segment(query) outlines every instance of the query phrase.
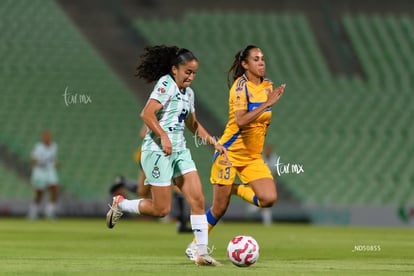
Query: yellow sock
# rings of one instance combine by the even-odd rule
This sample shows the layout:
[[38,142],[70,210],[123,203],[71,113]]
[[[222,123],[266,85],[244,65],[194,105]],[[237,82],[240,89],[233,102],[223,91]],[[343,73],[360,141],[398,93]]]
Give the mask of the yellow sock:
[[215,225],[213,225],[209,223],[208,224],[208,234],[210,234],[212,230],[213,230]]
[[237,185],[236,194],[236,195],[240,197],[246,201],[259,207],[260,207],[260,203],[255,194],[253,190],[250,186],[244,185]]

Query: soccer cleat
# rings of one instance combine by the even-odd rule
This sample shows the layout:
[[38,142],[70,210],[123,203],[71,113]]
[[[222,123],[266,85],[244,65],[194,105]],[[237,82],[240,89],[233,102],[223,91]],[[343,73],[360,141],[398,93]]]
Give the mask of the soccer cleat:
[[113,197],[112,207],[111,205],[109,205],[110,209],[107,213],[106,218],[106,224],[108,228],[113,228],[117,222],[121,217],[123,214],[118,205],[123,199],[124,201],[124,197],[120,195]]
[[185,251],[185,255],[192,261],[195,261],[195,259],[197,252],[197,247],[195,243],[193,242],[191,242],[188,246]]
[[219,262],[214,259],[214,258],[207,254],[204,255],[196,256],[194,261],[196,265],[209,266],[224,266]]
[[[197,254],[197,245],[193,242],[191,242],[186,249],[185,254],[191,261],[194,261]],[[207,247],[208,254],[211,255],[215,250],[216,249],[214,245],[210,248],[211,247]]]

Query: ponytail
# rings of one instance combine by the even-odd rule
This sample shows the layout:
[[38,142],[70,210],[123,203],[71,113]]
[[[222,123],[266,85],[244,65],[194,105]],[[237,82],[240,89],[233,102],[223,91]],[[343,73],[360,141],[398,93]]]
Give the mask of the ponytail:
[[230,68],[228,69],[227,74],[227,79],[229,88],[231,87],[234,81],[245,73],[245,69],[241,66],[242,61],[246,61],[247,63],[247,58],[251,49],[259,47],[253,45],[249,45],[237,53],[236,54],[234,60]]

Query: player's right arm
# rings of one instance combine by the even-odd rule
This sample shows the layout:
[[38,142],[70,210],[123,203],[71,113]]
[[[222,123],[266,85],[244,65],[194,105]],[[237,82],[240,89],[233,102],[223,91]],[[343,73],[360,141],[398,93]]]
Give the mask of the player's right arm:
[[172,145],[170,140],[166,132],[162,129],[156,116],[157,111],[162,108],[162,104],[158,101],[154,99],[150,98],[140,114],[141,118],[150,130],[161,139],[162,150],[166,155],[170,155],[172,152]]

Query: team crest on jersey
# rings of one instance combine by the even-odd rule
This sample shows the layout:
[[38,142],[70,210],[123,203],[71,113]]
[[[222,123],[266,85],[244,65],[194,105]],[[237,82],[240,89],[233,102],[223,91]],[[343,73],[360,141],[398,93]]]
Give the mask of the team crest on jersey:
[[159,87],[158,90],[158,92],[163,93],[165,93],[165,88],[163,87]]
[[152,176],[155,178],[159,178],[160,176],[160,172],[158,167],[156,166],[155,165],[152,171]]
[[246,80],[243,76],[237,83],[236,85],[235,92],[237,93],[241,93],[243,90],[245,86]]

